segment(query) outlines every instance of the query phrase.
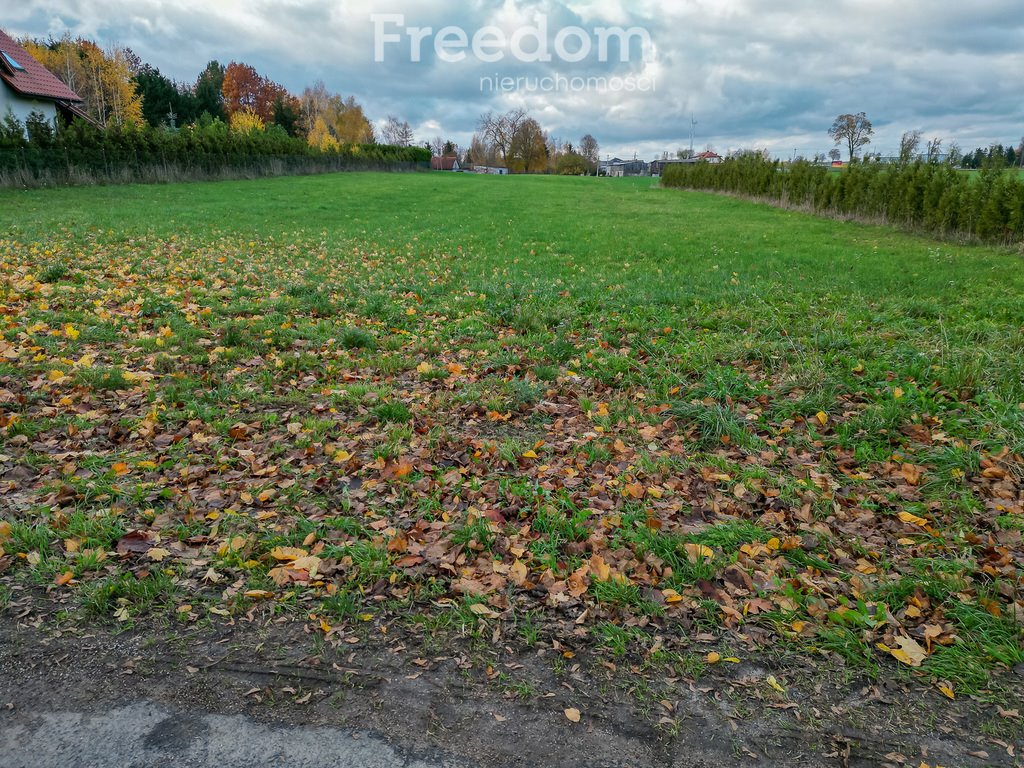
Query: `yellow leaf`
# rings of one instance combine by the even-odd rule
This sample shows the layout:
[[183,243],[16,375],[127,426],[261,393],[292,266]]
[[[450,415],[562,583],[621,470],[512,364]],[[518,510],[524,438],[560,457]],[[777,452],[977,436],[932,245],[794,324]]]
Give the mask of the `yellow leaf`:
[[64,335],[68,338],[73,340],[79,337],[80,333],[73,325],[69,324],[65,324],[63,329]]
[[781,547],[781,543],[780,539],[776,537],[771,537],[766,543],[767,548],[772,551],[777,551]]
[[430,374],[433,370],[433,366],[425,361],[416,366],[417,372],[421,374]]
[[798,620],[791,622],[791,627],[795,633],[802,633],[806,626],[806,622]]
[[929,525],[929,520],[917,516],[907,511],[901,511],[898,516],[901,521],[921,527],[925,527]]
[[532,450],[528,450],[522,454],[522,458],[531,459],[538,459],[539,457],[536,452]]
[[707,663],[713,665],[719,663],[722,659],[721,654],[717,652],[713,651],[707,654],[706,659]]
[[735,664],[741,663],[740,659],[736,657],[723,657],[722,661]]
[[337,464],[342,464],[348,462],[352,458],[352,454],[344,450],[339,450],[334,454],[333,458],[333,462]]
[[113,464],[111,468],[114,473],[118,475],[123,475],[129,473],[129,468],[127,464],[123,462],[118,462]]
[[454,376],[459,376],[465,371],[465,367],[463,365],[456,363],[450,363],[445,367],[449,373]]
[[829,418],[828,414],[823,411],[818,411],[815,417],[821,426],[827,425]]
[[61,586],[65,585],[71,581],[73,577],[73,572],[69,570],[59,575],[55,579],[55,583],[57,586]]
[[170,551],[164,548],[159,547],[155,547],[148,550],[147,555],[153,561],[159,562],[171,555]]
[[920,667],[927,656],[927,652],[916,641],[909,637],[904,636],[896,639],[899,644],[899,648],[892,648],[882,643],[878,643],[877,647],[881,650],[888,653],[902,663],[912,667]]
[[590,569],[597,581],[604,582],[610,580],[611,576],[611,569],[600,555],[593,555],[590,560]]
[[273,597],[273,593],[265,590],[252,589],[254,590],[247,590],[243,596],[253,599],[269,599]]
[[140,461],[137,465],[138,468],[145,470],[153,470],[157,468],[157,464],[155,462],[148,460],[143,460],[145,461]]
[[684,599],[675,589],[666,589],[662,590],[662,594],[667,604],[672,604],[680,602]]
[[6,540],[10,538],[12,534],[12,528],[10,523],[6,521],[0,521],[0,541]]
[[66,376],[63,371],[57,369],[53,369],[48,372],[47,377],[49,381],[54,382],[58,382],[63,380]]
[[684,546],[688,558],[692,563],[701,560],[713,559],[714,553],[712,549],[704,545],[693,543],[686,543]]
[[517,559],[509,569],[509,577],[514,584],[521,587],[526,583],[528,575],[528,570],[526,565],[522,561]]
[[946,697],[951,700],[955,700],[955,694],[953,689],[950,686],[943,684],[938,685],[938,690]]
[[319,621],[320,627],[324,633],[331,633],[332,627],[327,621],[320,617]]
[[578,709],[574,708],[568,708],[563,711],[565,716],[570,722],[579,723],[581,719],[581,713]]
[[308,551],[300,548],[279,546],[271,550],[270,555],[276,560],[283,562],[293,561],[308,556]]
[[904,395],[904,391],[901,387],[896,387],[893,391],[893,395],[895,399],[901,399]]
[[777,680],[773,675],[769,675],[766,680],[769,686],[777,692],[781,694],[786,694],[786,690]]

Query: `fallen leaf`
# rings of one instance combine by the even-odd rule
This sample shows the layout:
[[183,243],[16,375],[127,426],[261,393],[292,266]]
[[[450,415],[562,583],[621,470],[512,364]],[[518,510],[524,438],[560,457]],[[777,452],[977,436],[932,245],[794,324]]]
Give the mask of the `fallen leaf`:
[[570,722],[579,723],[581,719],[581,713],[579,709],[573,708],[568,708],[563,711],[565,716]]
[[308,555],[308,551],[304,549],[293,547],[278,546],[271,550],[270,555],[276,560],[283,562],[289,562]]
[[897,637],[896,639],[900,647],[892,648],[882,643],[878,643],[877,647],[881,650],[888,653],[902,663],[912,667],[920,667],[927,656],[925,649],[919,645],[916,641],[909,637],[905,636]]
[[926,527],[930,524],[928,520],[915,515],[909,512],[901,511],[898,516],[900,520],[906,523],[922,527]]

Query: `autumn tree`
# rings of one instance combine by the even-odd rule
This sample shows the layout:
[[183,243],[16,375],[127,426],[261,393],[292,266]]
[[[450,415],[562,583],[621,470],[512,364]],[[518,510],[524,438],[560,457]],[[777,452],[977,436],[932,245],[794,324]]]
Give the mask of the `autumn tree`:
[[251,65],[232,61],[225,69],[222,85],[225,111],[229,117],[240,111],[250,111],[255,113],[266,123],[273,122],[275,105],[278,100],[289,96],[287,90],[282,86],[258,73]]
[[45,42],[26,40],[20,41],[28,52],[81,97],[83,111],[102,126],[135,124],[143,123],[142,99],[138,93],[134,75],[141,64],[137,56],[127,47],[113,46],[103,49],[93,42],[82,38],[74,39],[66,34],[62,39]]
[[829,135],[837,145],[846,143],[851,163],[858,150],[870,143],[874,131],[872,124],[864,112],[855,114],[843,114],[837,117],[828,132]]
[[306,87],[298,101],[298,108],[309,142],[313,147],[332,143],[325,138],[329,135],[335,144],[375,143],[374,129],[361,107],[352,96],[346,98],[330,92],[322,81],[318,81],[311,87]]
[[547,137],[540,125],[535,119],[527,117],[520,122],[512,136],[506,158],[510,170],[526,173],[536,173],[541,172],[545,169],[548,159]]

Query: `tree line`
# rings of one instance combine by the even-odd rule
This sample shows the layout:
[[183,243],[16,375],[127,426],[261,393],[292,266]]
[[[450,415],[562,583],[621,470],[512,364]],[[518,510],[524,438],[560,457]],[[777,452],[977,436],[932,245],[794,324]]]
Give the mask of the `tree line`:
[[1004,155],[988,155],[979,174],[966,174],[947,162],[909,161],[889,163],[855,161],[839,174],[819,164],[802,160],[787,164],[751,152],[716,165],[703,163],[673,165],[666,169],[661,179],[664,186],[742,195],[789,207],[809,209],[821,214],[885,222],[938,235],[998,242],[1019,242],[1024,240],[1024,183],[1017,173],[1007,173]]
[[525,109],[519,108],[500,114],[489,112],[481,116],[470,146],[464,155],[464,161],[471,164],[507,167],[512,173],[555,173],[563,175],[593,175],[597,173],[599,154],[599,143],[590,133],[584,135],[577,145],[550,136]]

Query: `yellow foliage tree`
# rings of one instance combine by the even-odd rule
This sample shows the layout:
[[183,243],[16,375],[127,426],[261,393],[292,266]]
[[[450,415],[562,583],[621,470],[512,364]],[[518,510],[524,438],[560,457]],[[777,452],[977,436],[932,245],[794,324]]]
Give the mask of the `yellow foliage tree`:
[[143,121],[142,101],[133,78],[139,60],[128,48],[113,46],[103,50],[96,43],[81,38],[73,39],[66,35],[60,40],[46,44],[31,40],[20,41],[27,51],[49,70],[83,98],[82,109],[103,127],[114,125],[141,125]]
[[238,133],[247,135],[265,130],[265,124],[262,118],[251,109],[246,109],[233,113],[230,117],[230,126],[231,130]]
[[307,139],[308,143],[313,147],[325,152],[330,151],[336,151],[340,148],[340,144],[330,131],[324,118],[321,116],[316,118],[308,134]]

